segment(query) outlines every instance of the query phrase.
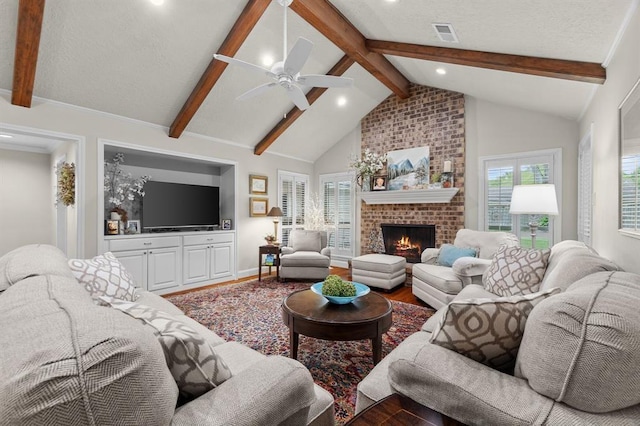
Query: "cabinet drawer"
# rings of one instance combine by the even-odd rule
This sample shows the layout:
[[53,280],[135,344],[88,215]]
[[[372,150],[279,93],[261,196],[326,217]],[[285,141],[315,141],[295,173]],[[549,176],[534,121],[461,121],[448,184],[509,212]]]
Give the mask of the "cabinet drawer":
[[139,238],[114,239],[109,241],[109,247],[110,251],[115,251],[134,250],[154,248],[175,247],[180,246],[180,237],[177,236],[173,237]]
[[227,233],[212,233],[200,235],[194,235],[184,236],[184,246],[193,245],[203,245],[217,243],[229,242],[233,242],[234,238],[233,233]]

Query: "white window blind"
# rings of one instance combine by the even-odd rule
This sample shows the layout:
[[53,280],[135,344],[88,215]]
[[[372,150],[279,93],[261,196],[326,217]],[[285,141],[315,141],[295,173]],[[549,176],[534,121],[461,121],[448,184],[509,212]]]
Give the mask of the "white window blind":
[[289,235],[292,229],[304,229],[304,216],[307,190],[309,179],[308,175],[299,174],[290,172],[279,171],[278,176],[278,193],[279,205],[283,212],[283,216],[280,222],[281,229],[279,233],[283,245],[288,245],[289,239]]
[[578,174],[578,240],[583,242],[588,245],[591,245],[592,201],[592,160],[591,137],[590,135],[581,142],[579,149]]
[[[479,208],[479,226],[481,230],[511,232],[518,236],[523,247],[531,247],[531,242],[529,222],[533,219],[530,215],[513,215],[509,213],[513,185],[556,183],[556,192],[560,198],[561,189],[555,176],[561,176],[561,150],[550,150],[482,158],[483,180],[480,185]],[[545,215],[536,218],[540,225],[537,232],[536,244],[537,248],[543,248],[550,247],[559,234],[559,228],[556,224],[557,220]]]
[[324,214],[328,237],[328,243],[332,250],[332,256],[337,256],[352,257],[354,253],[354,216],[355,212],[353,180],[353,176],[347,172],[342,174],[322,175],[320,177],[321,198],[323,202]]
[[621,163],[621,229],[634,232],[640,232],[640,154],[631,154],[622,156]]

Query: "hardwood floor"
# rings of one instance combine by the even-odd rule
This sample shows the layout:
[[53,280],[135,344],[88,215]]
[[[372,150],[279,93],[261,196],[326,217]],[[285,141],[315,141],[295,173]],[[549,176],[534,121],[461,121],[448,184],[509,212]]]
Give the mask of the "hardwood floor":
[[[430,306],[414,296],[409,286],[400,286],[389,292],[373,288],[372,289],[388,299],[430,308]],[[239,283],[258,278],[257,275],[233,281],[201,287],[195,289],[182,291],[164,295],[166,297],[180,294],[184,294],[204,289]],[[346,280],[351,280],[351,277],[349,269],[336,267],[332,267],[331,273],[337,275]],[[262,276],[275,276],[275,271],[270,275],[263,273]]]

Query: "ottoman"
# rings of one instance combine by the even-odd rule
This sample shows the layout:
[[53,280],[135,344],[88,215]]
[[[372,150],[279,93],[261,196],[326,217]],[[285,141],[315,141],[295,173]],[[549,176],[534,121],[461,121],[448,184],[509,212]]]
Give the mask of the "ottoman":
[[404,283],[406,278],[406,261],[405,257],[382,254],[368,254],[353,258],[351,262],[352,266],[352,280],[370,286],[389,290]]

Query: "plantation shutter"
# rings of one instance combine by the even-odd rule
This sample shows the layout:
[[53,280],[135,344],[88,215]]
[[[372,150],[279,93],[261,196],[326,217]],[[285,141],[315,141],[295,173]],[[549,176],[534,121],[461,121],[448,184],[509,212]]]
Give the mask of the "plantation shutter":
[[634,232],[640,232],[640,154],[629,154],[623,156],[621,161],[621,229]]
[[329,245],[332,249],[332,257],[341,257],[348,258],[353,256],[354,250],[354,211],[355,213],[353,178],[352,174],[348,173],[340,173],[342,174],[321,175],[320,180],[321,196],[323,204],[325,221],[329,239]]
[[591,138],[590,136],[580,144],[579,149],[578,178],[578,240],[583,242],[588,245],[591,245],[592,202],[592,161]]
[[279,171],[278,176],[279,205],[283,212],[283,216],[280,222],[281,229],[279,233],[283,246],[287,246],[289,241],[289,235],[292,229],[304,229],[304,210],[306,199],[308,182],[309,180],[308,175]]
[[[531,247],[531,240],[529,223],[535,219],[540,225],[537,231],[536,248],[545,248],[553,245],[555,230],[554,219],[546,215],[541,215],[534,218],[530,215],[512,215],[509,213],[513,185],[554,183],[554,176],[560,176],[561,162],[559,149],[548,152],[525,153],[495,157],[486,157],[482,159],[484,173],[480,197],[480,229],[487,231],[499,231],[510,232],[519,237],[521,246],[526,247]],[[559,195],[562,188],[556,187],[556,191]]]

